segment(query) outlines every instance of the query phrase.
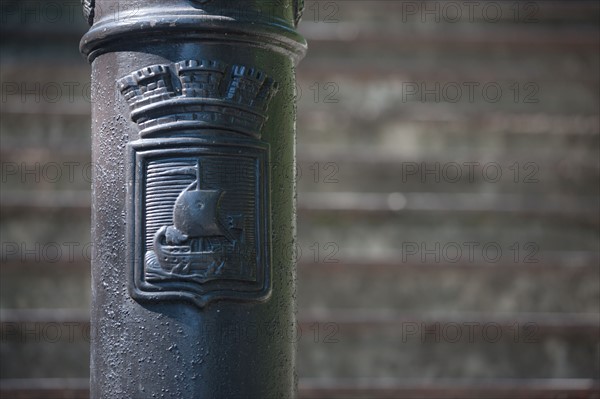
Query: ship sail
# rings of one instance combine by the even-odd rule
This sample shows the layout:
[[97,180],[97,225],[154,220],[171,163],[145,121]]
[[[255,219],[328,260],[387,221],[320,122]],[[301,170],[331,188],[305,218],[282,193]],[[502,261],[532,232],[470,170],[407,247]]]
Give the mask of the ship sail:
[[218,220],[217,212],[218,204],[223,193],[221,190],[189,190],[189,188],[180,194],[176,201],[173,214],[174,226],[180,231],[190,237],[224,236],[226,235]]
[[201,189],[201,166],[199,161],[195,167],[196,176],[196,180],[179,195],[175,203],[173,213],[173,221],[174,225],[177,229],[191,238],[196,237],[206,237],[223,236],[232,239],[231,235],[227,229],[222,226],[218,217],[219,203],[224,193],[222,190],[213,190]]

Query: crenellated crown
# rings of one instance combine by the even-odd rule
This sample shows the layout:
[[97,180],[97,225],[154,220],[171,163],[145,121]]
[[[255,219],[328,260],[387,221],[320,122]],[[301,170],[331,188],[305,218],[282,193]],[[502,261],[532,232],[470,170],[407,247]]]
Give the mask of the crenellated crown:
[[131,119],[140,127],[140,137],[152,137],[177,131],[205,129],[212,129],[233,131],[253,137],[260,138],[270,100],[278,89],[278,84],[259,70],[236,64],[230,68],[222,62],[210,60],[186,60],[171,64],[152,65],[136,71],[118,80],[118,87],[130,107]]

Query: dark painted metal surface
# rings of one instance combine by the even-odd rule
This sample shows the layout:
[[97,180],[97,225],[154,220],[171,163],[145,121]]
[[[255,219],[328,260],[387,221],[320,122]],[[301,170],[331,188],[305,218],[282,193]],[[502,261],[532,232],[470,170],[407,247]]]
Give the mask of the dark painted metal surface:
[[295,395],[294,350],[296,323],[294,317],[295,269],[293,253],[295,234],[294,144],[295,140],[294,67],[305,52],[305,42],[294,30],[302,9],[302,0],[204,0],[136,1],[84,1],[84,8],[92,27],[82,40],[81,48],[92,64],[93,181],[92,236],[94,243],[92,325],[91,393],[93,398],[276,398]]

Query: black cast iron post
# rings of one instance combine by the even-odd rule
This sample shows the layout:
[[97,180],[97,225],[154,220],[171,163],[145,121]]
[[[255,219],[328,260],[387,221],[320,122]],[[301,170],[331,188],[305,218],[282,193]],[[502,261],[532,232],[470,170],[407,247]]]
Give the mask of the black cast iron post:
[[82,39],[81,49],[92,64],[93,201],[92,324],[91,398],[287,398],[295,395],[294,345],[297,335],[294,315],[295,165],[295,65],[306,51],[305,41],[294,31],[302,10],[303,0],[84,0],[84,9],[93,27]]

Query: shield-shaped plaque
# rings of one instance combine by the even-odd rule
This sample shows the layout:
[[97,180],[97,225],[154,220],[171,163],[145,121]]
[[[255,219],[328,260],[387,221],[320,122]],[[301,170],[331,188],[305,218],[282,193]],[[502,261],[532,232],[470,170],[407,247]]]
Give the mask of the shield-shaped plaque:
[[226,139],[213,140],[196,138],[171,138],[167,139],[144,139],[129,144],[131,163],[130,177],[128,243],[134,246],[129,271],[131,296],[139,300],[189,300],[201,307],[214,299],[267,300],[271,289],[269,232],[268,145],[258,140]]

